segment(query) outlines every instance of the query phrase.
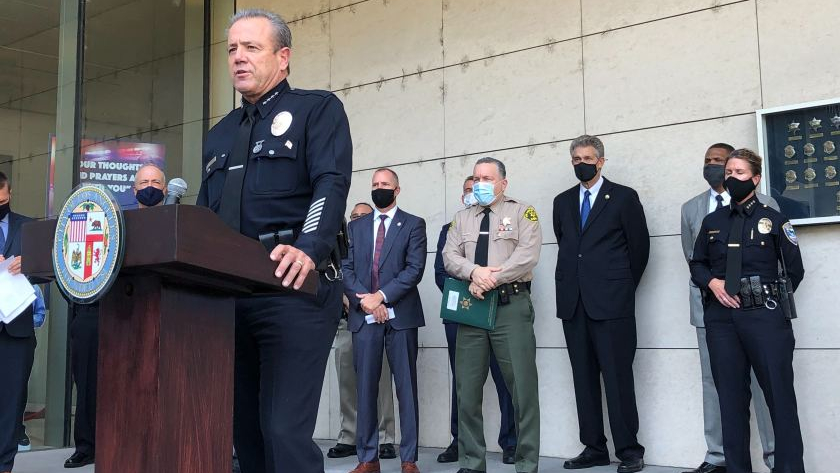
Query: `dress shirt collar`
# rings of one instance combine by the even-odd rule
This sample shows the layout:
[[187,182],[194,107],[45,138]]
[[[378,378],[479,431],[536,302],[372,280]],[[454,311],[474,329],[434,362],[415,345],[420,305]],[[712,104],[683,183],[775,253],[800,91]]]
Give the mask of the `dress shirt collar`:
[[[279,103],[278,97],[284,92],[290,88],[288,81],[284,78],[280,83],[258,99],[255,103],[260,116],[264,118],[270,114],[276,103]],[[242,101],[243,109],[247,102],[243,96]]]
[[583,199],[586,191],[588,190],[593,198],[593,200],[589,203],[594,204],[594,198],[598,193],[603,184],[604,180],[603,176],[599,176],[598,180],[592,187],[588,189],[581,183],[579,186],[580,190],[579,194],[581,200]]
[[377,226],[379,222],[380,215],[386,215],[389,219],[393,220],[394,217],[398,208],[396,205],[386,212],[382,212],[378,209],[374,207],[374,221]]

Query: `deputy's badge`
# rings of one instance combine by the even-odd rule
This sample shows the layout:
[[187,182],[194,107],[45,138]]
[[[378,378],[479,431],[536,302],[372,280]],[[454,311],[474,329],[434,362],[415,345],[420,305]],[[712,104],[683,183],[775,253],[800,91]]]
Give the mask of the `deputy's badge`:
[[524,214],[524,218],[533,222],[539,221],[538,220],[538,216],[533,206],[529,206],[526,210]]
[[796,235],[793,227],[790,222],[786,222],[782,228],[785,235],[788,240],[793,244],[798,246],[798,239]]
[[800,124],[801,123],[793,121],[795,122],[791,122],[788,126],[788,129],[789,133],[795,134],[796,132],[800,130]]
[[252,153],[259,153],[262,149],[263,146],[262,145],[265,140],[260,140],[256,142],[255,145],[252,150]]
[[757,228],[760,234],[769,234],[772,229],[772,221],[768,218],[764,218],[760,219],[757,225]]
[[818,132],[821,127],[821,120],[814,117],[813,119],[808,122],[811,128],[814,132]]
[[830,180],[834,179],[837,175],[836,167],[832,166],[827,166],[825,169],[825,177]]
[[797,175],[795,171],[793,170],[787,170],[785,174],[785,181],[789,184],[793,183],[797,180]]
[[512,220],[510,217],[504,217],[502,220],[502,231],[513,231]]
[[470,298],[468,297],[464,297],[461,301],[460,306],[461,304],[461,308],[465,310],[469,310],[471,308],[472,302]]
[[292,123],[293,118],[290,112],[286,111],[282,111],[275,116],[272,122],[271,129],[271,133],[275,136],[279,136],[285,133],[290,127]]
[[71,301],[81,304],[90,304],[101,298],[109,289],[118,275],[122,263],[124,243],[122,208],[109,190],[99,185],[87,184],[78,187],[69,197],[59,212],[54,238],[52,257],[58,287]]
[[789,159],[793,157],[796,153],[795,148],[791,145],[786,145],[784,149],[784,156]]
[[824,152],[825,154],[829,154],[833,153],[836,149],[835,144],[833,141],[827,141],[823,143]]
[[803,175],[806,181],[810,182],[814,180],[816,177],[816,173],[814,169],[809,167],[804,171]]
[[815,146],[811,143],[806,143],[804,146],[804,154],[809,157],[813,155],[816,151]]

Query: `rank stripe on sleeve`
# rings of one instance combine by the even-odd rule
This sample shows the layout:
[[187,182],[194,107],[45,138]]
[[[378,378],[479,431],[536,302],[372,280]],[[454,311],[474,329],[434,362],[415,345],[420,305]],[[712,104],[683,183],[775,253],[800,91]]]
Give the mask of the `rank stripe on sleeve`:
[[306,220],[303,226],[302,233],[310,233],[317,230],[323,208],[325,204],[326,197],[323,197],[315,201],[311,204]]

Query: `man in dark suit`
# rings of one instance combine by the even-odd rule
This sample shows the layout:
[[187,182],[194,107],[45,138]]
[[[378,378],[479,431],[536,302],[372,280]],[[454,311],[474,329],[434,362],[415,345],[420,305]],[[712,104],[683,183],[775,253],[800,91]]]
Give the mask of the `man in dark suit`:
[[632,366],[636,348],[635,305],[635,292],[644,272],[649,256],[649,236],[644,212],[637,193],[633,189],[606,180],[600,175],[605,161],[603,143],[596,136],[583,135],[573,140],[570,149],[575,174],[581,183],[555,197],[553,215],[554,229],[558,244],[558,258],[555,276],[557,315],[562,320],[572,369],[580,432],[580,440],[586,447],[579,456],[564,463],[567,470],[610,464],[604,431],[601,398],[601,374],[604,382],[611,430],[617,457],[621,460],[618,473],[632,473],[644,468],[644,448],[636,441],[639,424],[635,398]]
[[[0,380],[3,384],[3,401],[0,405],[0,472],[11,472],[18,449],[18,431],[25,407],[26,387],[34,361],[35,334],[32,308],[30,307],[8,324],[0,321]],[[21,226],[31,218],[11,212],[11,184],[5,174],[0,171],[0,251],[0,263],[8,258],[15,258],[7,270],[13,275],[21,273]]]
[[351,222],[348,229],[350,244],[347,258],[342,264],[345,293],[350,302],[349,328],[353,334],[354,364],[357,376],[357,418],[356,441],[359,464],[351,473],[376,473],[380,471],[378,457],[377,397],[384,350],[393,374],[399,407],[401,437],[400,448],[402,473],[417,473],[418,413],[416,361],[418,349],[418,327],[425,325],[418,285],[423,275],[426,259],[426,230],[424,220],[398,209],[396,199],[400,191],[398,175],[390,169],[379,169],[374,173],[372,181],[372,198],[375,208],[374,212]]
[[[503,464],[514,464],[517,441],[516,428],[511,394],[505,384],[501,369],[491,347],[489,364],[490,372],[494,382],[499,400],[500,418],[500,430],[497,441],[502,451]],[[448,320],[443,320],[448,348],[449,361],[452,373],[452,397],[450,429],[452,440],[451,444],[436,458],[439,463],[457,462],[459,457],[458,444],[458,414],[455,372],[456,344],[458,329],[458,324]],[[443,251],[451,224],[447,223],[442,228],[438,238],[436,256],[434,265],[436,286],[442,291],[447,277],[452,277],[446,271],[443,258]],[[461,201],[468,208],[476,203],[473,193],[474,177],[470,175],[464,180]]]

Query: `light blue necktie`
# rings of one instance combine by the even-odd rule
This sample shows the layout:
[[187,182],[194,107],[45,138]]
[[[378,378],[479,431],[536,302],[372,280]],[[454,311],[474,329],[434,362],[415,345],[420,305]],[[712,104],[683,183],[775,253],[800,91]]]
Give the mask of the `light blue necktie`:
[[4,227],[0,226],[0,254],[2,254],[5,247],[6,239],[3,228]]
[[590,198],[589,200],[591,194],[589,190],[585,190],[583,202],[581,208],[581,229],[583,229],[591,209]]

